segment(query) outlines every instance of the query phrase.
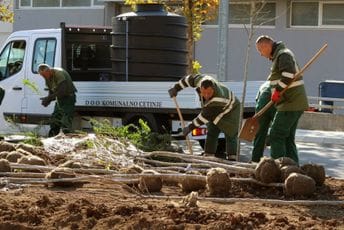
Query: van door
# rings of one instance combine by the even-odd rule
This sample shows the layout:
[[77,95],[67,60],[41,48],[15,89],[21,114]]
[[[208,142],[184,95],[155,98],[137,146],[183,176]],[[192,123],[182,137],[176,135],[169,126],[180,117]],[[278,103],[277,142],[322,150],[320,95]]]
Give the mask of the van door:
[[46,33],[48,34],[34,34],[31,36],[32,46],[30,49],[32,50],[31,64],[27,68],[27,76],[26,83],[28,102],[27,118],[30,124],[46,124],[53,110],[54,102],[47,107],[42,106],[40,98],[44,97],[48,95],[48,90],[45,85],[45,81],[43,77],[37,72],[39,64],[45,63],[53,67],[57,64],[60,64],[57,52],[57,39],[55,34]]
[[0,132],[4,133],[8,132],[13,129],[13,120],[15,120],[17,115],[20,114],[25,113],[27,109],[27,101],[25,98],[25,91],[23,83],[23,79],[25,78],[25,62],[27,62],[27,53],[29,41],[29,37],[15,37],[10,40],[5,45],[0,53],[0,86],[5,90],[5,94],[4,98],[0,107]]

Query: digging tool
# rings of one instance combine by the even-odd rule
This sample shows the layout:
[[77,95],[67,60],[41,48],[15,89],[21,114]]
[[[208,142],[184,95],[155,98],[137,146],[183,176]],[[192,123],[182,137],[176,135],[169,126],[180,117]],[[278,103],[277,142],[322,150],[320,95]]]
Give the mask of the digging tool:
[[[179,118],[181,122],[182,128],[185,128],[185,123],[179,107],[178,103],[176,99],[176,97],[172,97],[173,100],[175,104]],[[185,137],[186,141],[190,154],[193,154],[192,147],[191,143],[188,136]]]
[[[239,134],[239,138],[243,140],[248,140],[246,141],[252,142],[254,139],[257,132],[259,128],[259,124],[258,121],[259,117],[271,107],[274,103],[275,102],[271,101],[267,104],[258,112],[252,117],[247,119],[241,129]],[[320,48],[318,52],[309,60],[301,70],[294,74],[294,76],[292,80],[289,85],[288,85],[281,91],[280,95],[282,96],[292,83],[300,78],[303,73],[320,55],[327,47],[329,45],[325,44],[324,46]]]

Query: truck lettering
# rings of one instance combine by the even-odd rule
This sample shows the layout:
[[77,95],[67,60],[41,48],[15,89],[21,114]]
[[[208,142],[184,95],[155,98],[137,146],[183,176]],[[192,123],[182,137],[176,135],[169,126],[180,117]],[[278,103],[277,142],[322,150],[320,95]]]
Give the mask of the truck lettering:
[[156,101],[129,101],[111,100],[86,100],[85,103],[86,106],[102,106],[121,107],[130,107],[149,108],[161,108],[162,106],[162,102]]

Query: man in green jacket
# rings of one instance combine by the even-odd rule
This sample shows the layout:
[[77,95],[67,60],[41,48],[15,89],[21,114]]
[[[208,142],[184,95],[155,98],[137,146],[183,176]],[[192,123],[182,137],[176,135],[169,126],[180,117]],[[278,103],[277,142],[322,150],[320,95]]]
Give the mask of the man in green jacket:
[[[240,109],[240,102],[229,89],[209,75],[194,74],[196,75],[189,75],[183,78],[174,85],[168,92],[171,97],[176,97],[179,91],[187,87],[197,88],[196,89],[200,96],[201,104],[202,108],[200,113],[188,126],[183,129],[183,134],[186,136],[194,129],[202,125],[206,124],[208,130],[204,150],[206,154],[214,155],[221,158],[227,158],[230,160],[235,160],[237,148],[237,136],[239,123]],[[226,154],[229,156],[217,155],[216,151],[218,143],[218,137],[221,131],[225,134],[226,144]]]
[[[258,121],[259,125],[259,128],[254,139],[253,144],[252,156],[251,160],[254,162],[259,162],[261,157],[263,156],[264,151],[266,144],[268,133],[269,128],[272,121],[274,117],[276,110],[275,106],[271,106],[267,111],[260,116]],[[270,103],[271,95],[271,89],[270,82],[266,80],[261,86],[257,95],[256,100],[256,113],[260,111],[269,101]]]
[[[299,69],[293,53],[281,42],[275,42],[270,36],[262,35],[256,41],[256,47],[261,56],[265,57],[272,61],[271,72],[268,79],[273,90],[271,99],[275,104],[277,111],[274,117],[270,131],[271,151],[271,158],[287,157],[291,158],[298,163],[299,159],[295,142],[295,135],[298,122],[303,113],[308,107],[308,103],[303,81],[301,76],[299,80],[292,82],[294,75]],[[290,86],[281,97],[280,92],[288,85]]]
[[38,72],[45,80],[46,85],[49,90],[48,96],[41,98],[42,102],[41,102],[44,107],[48,106],[52,101],[57,100],[55,104],[54,110],[50,122],[50,127],[49,136],[53,136],[57,135],[60,131],[61,128],[64,133],[70,133],[72,129],[72,123],[76,99],[75,92],[77,91],[68,72],[67,72],[61,68],[53,68],[46,64],[40,64],[38,67]]

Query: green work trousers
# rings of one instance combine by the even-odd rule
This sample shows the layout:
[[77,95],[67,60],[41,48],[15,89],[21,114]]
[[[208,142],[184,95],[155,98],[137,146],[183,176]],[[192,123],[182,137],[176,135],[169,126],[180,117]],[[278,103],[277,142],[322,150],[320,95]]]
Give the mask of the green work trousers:
[[68,133],[72,131],[72,123],[74,111],[75,103],[76,101],[75,96],[68,96],[57,100],[55,104],[54,110],[50,121],[50,126],[49,137],[57,135],[60,131],[61,128],[64,133]]
[[225,134],[226,148],[226,153],[224,154],[217,154],[216,152],[218,144],[218,138],[221,131],[214,123],[210,122],[208,123],[207,124],[207,128],[208,130],[205,144],[204,151],[207,153],[213,154],[217,157],[222,158],[226,158],[225,154],[230,155],[236,155],[237,147],[237,135],[236,135],[232,137],[228,135]]
[[259,127],[254,140],[253,142],[252,159],[250,159],[254,162],[259,162],[261,158],[263,155],[266,143],[266,139],[270,125],[274,117],[276,110],[274,106],[273,106],[267,110],[264,114],[260,116],[258,121],[259,125]]
[[295,135],[298,122],[300,118],[304,111],[277,111],[273,120],[270,132],[271,150],[271,157],[275,159],[282,157],[288,157],[292,159],[298,163],[299,161],[297,150],[295,142]]

